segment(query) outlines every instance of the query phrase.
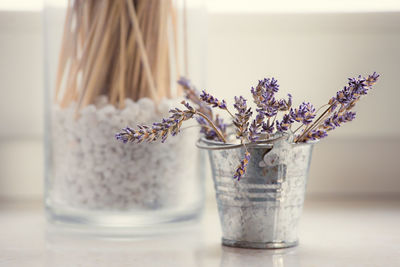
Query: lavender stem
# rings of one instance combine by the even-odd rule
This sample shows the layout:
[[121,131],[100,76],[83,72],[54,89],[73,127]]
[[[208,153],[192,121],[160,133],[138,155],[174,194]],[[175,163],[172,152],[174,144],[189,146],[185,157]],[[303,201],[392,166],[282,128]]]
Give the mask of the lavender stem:
[[314,128],[320,123],[325,115],[329,112],[331,108],[334,104],[331,104],[320,116],[317,120],[304,130],[304,131],[300,136],[295,142],[296,143],[300,142],[303,137]]
[[196,114],[204,118],[214,130],[217,134],[220,139],[225,143],[227,143],[226,139],[225,138],[222,134],[210,119],[204,114],[198,111],[196,111]]

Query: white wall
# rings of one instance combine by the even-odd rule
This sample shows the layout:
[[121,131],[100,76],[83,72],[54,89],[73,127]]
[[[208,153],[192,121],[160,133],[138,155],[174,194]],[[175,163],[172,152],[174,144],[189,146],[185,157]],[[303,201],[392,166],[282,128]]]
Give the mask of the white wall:
[[41,22],[41,16],[39,12],[15,11],[8,11],[0,10],[0,123],[0,197],[35,197],[41,194],[43,175],[43,149],[42,145],[43,123],[43,78]]
[[[208,61],[208,89],[216,95],[231,101],[234,94],[248,95],[250,86],[265,76],[274,76],[280,81],[282,93],[291,92],[297,104],[306,99],[316,104],[322,104],[346,83],[346,78],[358,74],[367,74],[375,70],[382,73],[382,78],[374,91],[358,105],[359,116],[356,121],[339,129],[330,137],[316,146],[310,175],[309,190],[310,195],[400,194],[400,169],[397,163],[397,152],[400,148],[400,130],[397,103],[400,96],[398,85],[400,53],[400,14],[395,12],[384,13],[288,14],[258,12],[252,13],[223,12],[215,7],[209,16]],[[41,17],[37,12],[12,12],[0,11],[0,85],[0,197],[9,196],[36,197],[41,195],[43,175],[42,123],[43,111],[43,87]],[[210,185],[209,192],[213,193]]]

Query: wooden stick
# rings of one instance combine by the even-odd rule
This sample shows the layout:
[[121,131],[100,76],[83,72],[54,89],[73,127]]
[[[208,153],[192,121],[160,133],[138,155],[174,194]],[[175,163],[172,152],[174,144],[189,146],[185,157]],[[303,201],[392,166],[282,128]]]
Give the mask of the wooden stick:
[[58,65],[59,64],[57,75],[56,78],[55,93],[54,98],[55,96],[55,100],[57,100],[59,92],[60,92],[61,84],[63,77],[65,73],[64,73],[67,61],[67,51],[70,47],[70,43],[69,39],[71,35],[70,33],[71,29],[72,21],[72,16],[71,0],[68,0],[66,17],[64,25],[63,34],[61,45],[61,52],[59,55]]
[[[68,8],[66,15],[58,68],[56,79],[56,86],[54,99],[63,109],[73,102],[77,102],[77,114],[84,107],[95,102],[99,95],[107,95],[111,104],[123,109],[126,97],[135,100],[144,97],[151,97],[156,103],[163,97],[172,97],[171,76],[171,62],[175,61],[175,75],[179,75],[177,24],[176,13],[171,0],[77,0],[73,1],[69,0]],[[169,37],[172,31],[173,36]]]
[[[173,35],[173,45],[174,51],[173,49],[175,63],[174,61],[175,71],[175,77],[176,81],[178,81],[181,75],[180,74],[180,65],[178,53],[179,49],[178,38],[178,33],[177,29],[178,29],[177,15],[176,10],[173,5],[172,0],[170,2],[170,8],[171,20]],[[176,94],[179,96],[183,94],[183,90],[181,86],[177,86],[177,90]]]
[[183,49],[184,65],[184,73],[185,77],[187,77],[189,76],[188,63],[188,42],[187,31],[188,33],[187,26],[187,11],[186,0],[183,0],[183,31],[184,45]]
[[[138,45],[135,46],[134,61],[135,61],[133,70],[132,83],[132,88],[135,92],[133,93],[134,97],[134,100],[138,100],[140,97],[140,83],[141,71],[142,67],[140,63],[141,62],[140,53]],[[146,3],[148,2],[143,1],[139,1],[138,6],[138,11],[139,21],[142,21],[144,17],[145,11],[144,13]],[[132,33],[135,37],[135,42],[137,45],[136,38],[136,34],[132,27]]]
[[164,56],[165,48],[169,49],[168,48],[166,34],[166,15],[165,10],[166,12],[166,1],[159,1],[159,13],[158,30],[159,30],[157,43],[156,54],[157,55],[156,60],[157,64],[156,65],[157,80],[158,94],[160,98],[164,97],[168,94],[166,93],[167,89],[164,81],[164,77],[163,71],[165,71]]
[[82,103],[83,108],[84,107],[90,104],[93,100],[99,88],[95,86],[100,83],[99,80],[104,80],[104,76],[101,75],[102,71],[101,72],[102,68],[106,67],[104,62],[107,58],[107,49],[111,39],[112,30],[115,26],[117,22],[115,13],[119,12],[118,11],[119,5],[114,5],[108,19],[112,20],[106,24],[105,32],[100,43],[100,46],[93,63],[93,66],[90,77],[87,82],[84,88],[85,92]]
[[131,1],[127,0],[129,13],[133,26],[136,36],[136,38],[140,52],[142,61],[144,68],[145,73],[150,89],[150,91],[154,101],[158,102],[158,98],[155,87],[154,82],[149,64],[147,55],[143,41],[142,35],[139,27],[138,20],[136,14],[135,9]]
[[125,85],[126,59],[126,45],[127,25],[125,13],[125,3],[121,1],[122,5],[122,10],[120,18],[120,63],[119,94],[119,107],[122,108],[125,106]]

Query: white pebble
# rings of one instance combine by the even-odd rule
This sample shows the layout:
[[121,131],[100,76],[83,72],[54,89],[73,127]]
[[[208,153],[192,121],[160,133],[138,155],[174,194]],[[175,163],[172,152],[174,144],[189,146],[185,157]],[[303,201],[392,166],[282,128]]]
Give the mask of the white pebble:
[[194,193],[187,188],[194,188],[196,168],[197,151],[194,145],[197,138],[196,134],[183,132],[177,137],[169,137],[165,144],[123,144],[115,139],[114,134],[128,125],[134,127],[138,124],[158,121],[163,117],[168,116],[168,110],[174,106],[178,106],[180,100],[162,100],[156,111],[154,102],[147,98],[140,99],[137,103],[127,98],[125,102],[125,108],[120,110],[109,104],[105,96],[101,96],[96,100],[95,105],[89,105],[81,110],[78,119],[76,116],[75,103],[64,109],[55,106],[53,110],[52,138],[53,156],[53,180],[51,196],[54,201],[78,208],[108,210],[144,209],[179,204],[184,197],[189,197]]

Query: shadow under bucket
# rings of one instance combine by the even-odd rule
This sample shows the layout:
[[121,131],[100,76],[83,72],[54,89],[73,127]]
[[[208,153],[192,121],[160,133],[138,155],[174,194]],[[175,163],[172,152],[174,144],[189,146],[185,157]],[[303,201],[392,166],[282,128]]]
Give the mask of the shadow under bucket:
[[240,161],[244,157],[245,149],[240,145],[231,145],[203,139],[198,142],[199,148],[208,149],[211,165],[222,232],[222,243],[227,246],[247,248],[286,248],[298,245],[297,230],[303,207],[306,185],[313,146],[316,142],[296,144],[281,140],[272,143],[254,144],[246,145],[251,156],[245,176],[239,181],[233,179],[234,172]]

